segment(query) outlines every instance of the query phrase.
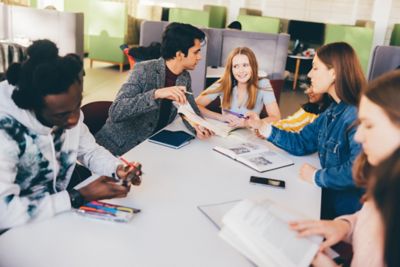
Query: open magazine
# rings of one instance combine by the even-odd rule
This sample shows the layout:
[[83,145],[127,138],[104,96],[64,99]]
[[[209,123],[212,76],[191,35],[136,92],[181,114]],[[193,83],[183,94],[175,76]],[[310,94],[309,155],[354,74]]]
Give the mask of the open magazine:
[[236,127],[232,127],[227,124],[229,123],[226,123],[208,118],[203,118],[196,114],[192,107],[189,103],[186,103],[186,104],[178,106],[178,113],[185,115],[187,120],[188,120],[195,123],[200,125],[212,131],[217,135],[223,137],[227,137],[231,131],[232,131],[238,128]]
[[296,232],[289,228],[288,222],[293,220],[304,219],[299,215],[292,211],[280,206],[269,200],[256,201],[244,200],[236,205],[226,213],[222,220],[224,226],[218,235],[249,259],[259,266],[290,267],[308,267],[317,252],[322,241],[322,237],[318,236],[314,236],[307,238],[299,238]]
[[280,168],[294,164],[292,160],[274,151],[269,150],[268,148],[259,144],[254,143],[250,142],[244,142],[228,146],[217,146],[212,149],[231,158],[242,163],[259,172],[262,172],[275,169]]

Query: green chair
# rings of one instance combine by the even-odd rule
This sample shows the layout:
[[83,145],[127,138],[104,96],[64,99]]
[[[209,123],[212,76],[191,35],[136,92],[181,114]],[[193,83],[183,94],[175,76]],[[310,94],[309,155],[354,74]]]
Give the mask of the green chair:
[[210,19],[210,13],[206,11],[200,10],[191,9],[179,8],[170,8],[169,13],[169,17],[168,21],[171,22],[178,22],[191,24],[200,27],[209,27]]
[[209,22],[209,27],[214,28],[225,28],[226,22],[227,13],[227,9],[225,6],[205,5],[204,4],[203,9],[203,10],[208,12],[210,21]]
[[280,20],[279,18],[267,17],[258,16],[246,15],[239,15],[237,19],[241,24],[242,26],[242,30],[245,31],[255,32],[266,33],[279,33],[280,25]]
[[30,5],[29,6],[33,8],[37,8],[37,0],[31,0],[30,3]]
[[354,49],[359,59],[363,69],[364,73],[368,74],[367,73],[368,65],[371,53],[373,38],[373,29],[371,28],[361,27],[346,25],[326,24],[325,31],[325,35],[324,44],[343,41],[349,43]]
[[393,30],[391,35],[390,44],[392,46],[400,46],[400,24],[394,24]]
[[127,8],[125,3],[113,2],[109,1],[89,0],[89,9],[96,12],[90,12],[88,17],[89,21],[88,29],[89,39],[89,50],[90,66],[92,67],[94,61],[106,62],[119,65],[120,71],[123,71],[123,66],[127,63],[127,59],[120,49],[119,46],[124,43],[127,43],[128,21]]

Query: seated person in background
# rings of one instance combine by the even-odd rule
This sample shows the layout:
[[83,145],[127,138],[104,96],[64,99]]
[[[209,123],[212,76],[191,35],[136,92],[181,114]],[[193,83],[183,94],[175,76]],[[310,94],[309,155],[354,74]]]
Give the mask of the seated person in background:
[[[162,58],[141,62],[135,65],[128,80],[121,88],[109,111],[109,117],[104,125],[96,135],[97,142],[107,148],[115,155],[122,155],[174,120],[177,110],[172,101],[182,104],[186,103],[185,91],[192,92],[190,75],[187,70],[193,70],[201,58],[200,50],[201,44],[205,39],[205,34],[200,30],[192,25],[179,23],[172,23],[167,26],[162,38],[161,51]],[[194,125],[196,133],[199,138],[205,138],[210,136],[211,132],[199,126]]]
[[278,128],[286,131],[297,132],[301,131],[304,127],[314,121],[319,115],[321,113],[326,110],[331,103],[331,99],[328,94],[324,93],[325,94],[314,93],[311,86],[304,91],[310,101],[302,105],[300,109],[293,114],[284,119],[272,123],[272,125]]
[[[124,168],[112,154],[97,144],[83,121],[80,109],[83,86],[83,65],[78,55],[71,54],[61,58],[58,54],[58,48],[50,40],[40,40],[35,42],[27,49],[28,59],[22,63],[15,63],[6,71],[7,81],[0,82],[0,141],[1,145],[0,156],[0,232],[25,223],[46,218],[67,210],[72,207],[76,208],[88,201],[127,196],[130,185],[124,186],[115,182],[119,179],[136,178],[134,183],[140,184],[140,171],[132,167]],[[93,172],[103,176],[79,189],[66,190],[77,160]]]
[[300,156],[318,152],[319,157],[322,168],[320,169],[306,163],[300,168],[300,178],[322,188],[322,197],[321,218],[330,219],[340,215],[353,213],[361,208],[360,198],[363,194],[363,190],[357,188],[352,178],[351,168],[354,160],[360,151],[360,144],[354,141],[356,114],[356,106],[359,102],[360,92],[366,82],[361,66],[352,47],[346,43],[340,42],[325,45],[319,48],[313,60],[313,66],[308,75],[311,79],[313,92],[322,94],[327,92],[333,100],[331,105],[313,122],[304,127],[301,131],[297,133],[281,130],[258,118],[258,113],[249,113],[248,123],[258,134],[277,146],[294,155]]
[[332,221],[300,221],[291,223],[291,227],[299,232],[301,236],[316,235],[321,235],[326,239],[321,247],[321,251],[314,260],[313,265],[317,267],[337,266],[331,259],[324,254],[325,249],[343,240],[353,244],[353,258],[350,266],[357,267],[373,266],[378,267],[391,267],[400,266],[400,255],[398,251],[400,244],[399,234],[400,230],[400,114],[399,108],[400,102],[400,71],[396,71],[384,75],[371,82],[367,89],[362,95],[359,107],[359,126],[354,138],[362,144],[363,152],[357,159],[353,169],[354,177],[358,184],[368,188],[362,209],[354,214],[339,217]]
[[232,22],[228,25],[227,26],[228,29],[242,30],[242,26],[240,22],[238,21],[234,21]]
[[128,45],[124,44],[120,46],[121,50],[126,51],[126,55],[132,60],[136,62],[144,61],[154,59],[156,59],[160,57],[161,44],[158,42],[152,42],[149,46],[145,47],[146,46],[141,46],[129,48]]
[[[210,118],[226,122],[231,126],[238,127],[248,127],[247,121],[244,115],[250,111],[260,114],[264,106],[269,116],[262,120],[269,123],[280,119],[280,111],[273,92],[272,87],[268,79],[258,79],[258,65],[254,54],[251,49],[244,47],[238,47],[233,50],[228,57],[223,77],[204,91],[196,98],[196,102],[204,115]],[[221,99],[221,113],[213,112],[205,107],[218,97]]]

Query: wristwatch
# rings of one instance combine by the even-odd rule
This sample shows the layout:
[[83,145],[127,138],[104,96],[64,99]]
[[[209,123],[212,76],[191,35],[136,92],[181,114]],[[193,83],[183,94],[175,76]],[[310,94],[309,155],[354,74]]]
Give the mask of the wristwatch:
[[69,198],[70,196],[71,206],[74,208],[78,208],[84,204],[86,202],[84,198],[79,191],[78,191],[74,189],[70,189],[72,190],[68,190]]

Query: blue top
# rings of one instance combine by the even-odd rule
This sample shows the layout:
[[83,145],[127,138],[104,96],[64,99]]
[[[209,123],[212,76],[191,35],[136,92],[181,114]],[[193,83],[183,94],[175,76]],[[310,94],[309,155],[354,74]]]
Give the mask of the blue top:
[[361,150],[361,146],[354,139],[356,129],[353,125],[357,117],[356,107],[342,102],[338,103],[333,103],[312,123],[306,126],[303,130],[298,133],[288,132],[272,127],[272,132],[268,139],[270,142],[294,155],[304,155],[318,152],[318,154],[322,168],[316,172],[315,179],[315,183],[319,186],[323,188],[322,210],[322,214],[328,214],[325,218],[353,213],[361,208],[360,197],[363,193],[363,190],[356,188],[352,176],[352,165],[354,160]]
[[[269,80],[264,78],[259,80],[258,85],[258,89],[257,97],[255,105],[253,109],[247,109],[247,102],[248,96],[239,106],[238,99],[238,89],[236,85],[232,89],[232,94],[230,111],[240,114],[245,114],[249,111],[253,111],[260,115],[264,105],[267,105],[276,101],[271,84],[270,84]],[[219,97],[222,104],[224,93],[221,91],[214,93],[208,94],[206,95],[211,101]],[[214,90],[221,84],[215,83],[205,90],[207,91]],[[224,113],[224,111],[221,112]]]

